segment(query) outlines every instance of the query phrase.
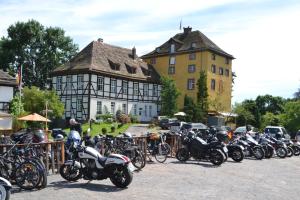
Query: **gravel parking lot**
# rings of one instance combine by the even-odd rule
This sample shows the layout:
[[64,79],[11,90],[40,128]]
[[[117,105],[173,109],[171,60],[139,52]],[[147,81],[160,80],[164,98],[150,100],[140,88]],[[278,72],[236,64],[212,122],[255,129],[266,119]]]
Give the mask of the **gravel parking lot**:
[[126,189],[119,189],[113,186],[109,180],[88,182],[84,180],[78,182],[70,183],[66,182],[58,175],[53,175],[49,176],[47,188],[39,191],[31,191],[31,192],[15,190],[10,199],[23,199],[38,200],[42,199],[46,200],[55,199],[73,200],[78,199],[100,199],[104,200],[109,199],[149,199],[226,199],[230,200],[241,199],[262,199],[266,200],[287,199],[299,199],[300,183],[300,157],[291,157],[293,158],[281,159],[259,160],[246,159],[241,163],[235,163],[230,160],[226,163],[219,167],[214,167],[208,162],[204,162],[190,161],[184,164],[179,162],[175,159],[169,159],[163,164],[155,163],[150,163],[140,172],[134,173],[134,178],[132,184]]

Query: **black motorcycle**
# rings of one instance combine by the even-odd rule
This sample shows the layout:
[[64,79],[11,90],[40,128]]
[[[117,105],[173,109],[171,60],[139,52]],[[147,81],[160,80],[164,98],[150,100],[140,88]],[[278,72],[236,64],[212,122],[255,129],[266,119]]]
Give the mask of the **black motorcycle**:
[[265,158],[267,158],[268,159],[273,157],[275,150],[275,149],[271,144],[272,142],[263,135],[261,136],[259,136],[258,139],[258,143],[263,147],[265,154]]
[[197,137],[193,131],[191,131],[186,135],[181,136],[182,138],[182,144],[185,146],[177,150],[176,157],[179,161],[186,161],[191,157],[198,160],[209,160],[212,164],[217,165],[221,165],[224,161],[225,157],[221,150],[216,147],[216,143],[211,143],[209,144],[199,137]]
[[244,148],[244,153],[246,157],[250,157],[254,156],[256,159],[260,160],[264,158],[265,154],[265,153],[262,146],[258,144],[258,142],[251,136],[247,133],[243,136],[238,140],[237,139],[237,144],[242,145],[245,149]]

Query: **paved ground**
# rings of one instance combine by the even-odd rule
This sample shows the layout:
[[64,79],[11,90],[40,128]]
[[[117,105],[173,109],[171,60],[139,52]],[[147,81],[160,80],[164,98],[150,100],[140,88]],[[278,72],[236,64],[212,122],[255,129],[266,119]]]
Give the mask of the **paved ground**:
[[134,178],[132,184],[126,189],[121,190],[114,187],[109,180],[99,181],[94,181],[90,183],[82,180],[78,182],[72,183],[65,182],[59,175],[55,175],[49,176],[48,187],[39,191],[25,192],[13,192],[11,199],[49,200],[56,199],[54,200],[62,199],[66,200],[87,199],[91,200],[96,199],[108,200],[117,199],[139,199],[143,200],[162,199],[222,199],[235,200],[246,199],[281,200],[285,199],[294,200],[299,199],[300,189],[300,156],[287,159],[280,159],[274,158],[270,160],[264,160],[260,161],[247,159],[240,163],[235,163],[229,160],[228,162],[219,167],[213,167],[209,162],[202,162],[190,161],[184,164],[178,162],[174,159],[168,159],[165,164],[161,164],[155,163],[151,164],[147,164],[143,171],[134,174]]

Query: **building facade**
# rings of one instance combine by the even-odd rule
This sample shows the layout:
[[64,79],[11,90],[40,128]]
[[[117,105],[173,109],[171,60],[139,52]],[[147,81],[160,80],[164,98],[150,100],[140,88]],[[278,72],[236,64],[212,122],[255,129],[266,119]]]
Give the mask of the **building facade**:
[[150,121],[153,117],[157,115],[160,110],[159,101],[160,103],[160,92],[161,88],[159,75],[151,65],[144,62],[137,57],[135,47],[131,50],[103,43],[103,40],[99,39],[98,41],[93,41],[73,58],[69,63],[54,70],[55,71],[51,74],[53,87],[57,92],[61,100],[65,105],[65,118],[75,118],[81,120],[95,119],[96,115],[109,113],[114,114],[119,110],[123,113],[137,116],[140,121]]
[[12,99],[13,99],[14,95],[14,89],[17,85],[16,79],[5,72],[1,70],[0,71],[0,111],[3,112],[8,113],[9,111],[9,104]]
[[197,95],[197,81],[200,76],[200,71],[204,70],[207,75],[207,82],[209,98],[211,103],[210,108],[211,110],[224,111],[226,112],[231,111],[232,77],[232,61],[234,57],[224,51],[203,34],[199,31],[192,31],[191,27],[184,28],[184,33],[178,33],[163,44],[151,52],[141,57],[145,60],[145,61],[153,66],[161,76],[167,76],[172,78],[175,82],[177,87],[181,93],[178,99],[178,104],[179,108],[183,108],[184,100],[184,96],[187,95],[193,98],[196,103]]

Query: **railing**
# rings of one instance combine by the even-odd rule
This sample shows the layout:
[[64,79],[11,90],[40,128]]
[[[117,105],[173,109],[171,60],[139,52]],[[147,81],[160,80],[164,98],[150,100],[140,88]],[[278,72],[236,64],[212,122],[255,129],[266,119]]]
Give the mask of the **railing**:
[[[65,154],[64,141],[57,141],[53,142],[35,143],[30,144],[31,147],[35,147],[36,150],[44,153],[40,155],[40,159],[45,165],[45,167],[48,174],[50,171],[51,169],[52,173],[60,172],[59,171],[59,169],[62,163],[64,163],[65,159]],[[1,153],[5,152],[15,145],[11,144],[0,144],[0,151]],[[27,144],[18,144],[15,146],[20,147],[25,147],[29,145]]]

